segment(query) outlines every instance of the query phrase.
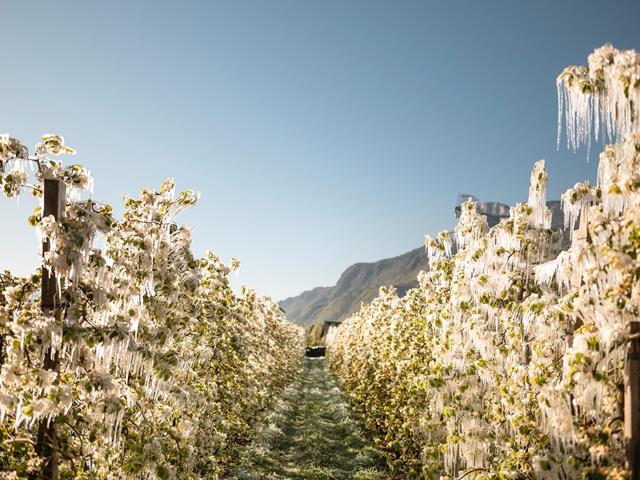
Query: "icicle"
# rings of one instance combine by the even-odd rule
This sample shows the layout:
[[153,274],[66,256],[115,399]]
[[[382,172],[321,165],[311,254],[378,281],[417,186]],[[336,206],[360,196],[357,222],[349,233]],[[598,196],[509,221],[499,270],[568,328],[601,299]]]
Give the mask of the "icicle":
[[592,129],[597,142],[601,129],[612,140],[622,141],[629,134],[640,127],[640,54],[634,50],[620,51],[607,44],[591,53],[588,60],[589,67],[568,67],[557,77],[558,101],[558,143],[560,142],[562,114],[564,110],[568,146],[575,150],[582,144],[590,145]]
[[537,228],[549,229],[551,226],[551,213],[546,204],[548,176],[545,166],[545,160],[539,160],[533,167],[530,178],[530,184],[528,202],[529,207],[532,209],[531,217],[533,226]]
[[549,287],[551,283],[558,267],[558,258],[555,259],[550,261],[542,264],[536,265],[534,268],[535,277],[537,282],[541,284]]
[[597,198],[594,194],[591,186],[588,181],[583,183],[578,183],[572,188],[566,191],[561,197],[561,206],[564,216],[564,227],[569,230],[571,238],[573,238],[575,227],[577,220],[580,215],[586,216],[589,207],[595,204]]
[[456,245],[458,249],[463,249],[473,241],[478,239],[489,230],[488,228],[486,216],[480,215],[477,211],[477,203],[468,198],[461,206],[461,213],[459,221],[454,230],[455,234]]

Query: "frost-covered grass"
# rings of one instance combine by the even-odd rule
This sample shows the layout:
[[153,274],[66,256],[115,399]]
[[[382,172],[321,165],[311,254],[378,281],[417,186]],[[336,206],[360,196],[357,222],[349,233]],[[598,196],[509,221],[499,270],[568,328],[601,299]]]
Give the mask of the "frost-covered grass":
[[324,359],[306,359],[296,380],[287,388],[278,404],[266,418],[254,441],[243,452],[239,465],[230,477],[237,480],[270,479],[298,479],[321,480],[325,479],[348,480],[381,480],[387,478],[384,456],[370,444],[359,421],[352,415],[346,398],[340,390]]

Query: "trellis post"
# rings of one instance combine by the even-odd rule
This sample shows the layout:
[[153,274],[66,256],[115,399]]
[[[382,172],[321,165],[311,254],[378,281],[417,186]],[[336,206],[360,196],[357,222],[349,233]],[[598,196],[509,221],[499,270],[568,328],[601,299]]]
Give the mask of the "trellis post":
[[[58,480],[59,457],[57,427],[55,420],[48,421],[42,420],[39,425],[36,449],[38,454],[45,462],[38,479],[47,480]],[[41,309],[45,315],[53,315],[57,323],[61,321],[62,311],[60,304],[60,296],[58,280],[55,271],[47,269],[43,263],[42,270],[41,293]],[[43,218],[52,214],[56,221],[60,220],[64,214],[66,196],[65,191],[65,185],[62,180],[45,177],[43,188]],[[59,373],[60,367],[59,352],[50,349],[44,356],[43,368]],[[51,250],[50,240],[44,240],[42,247],[43,256]]]
[[625,390],[624,399],[625,403],[624,408],[624,434],[626,445],[627,466],[631,474],[630,480],[640,480],[640,321],[632,321],[630,325],[630,336],[627,351],[625,370],[624,374]]

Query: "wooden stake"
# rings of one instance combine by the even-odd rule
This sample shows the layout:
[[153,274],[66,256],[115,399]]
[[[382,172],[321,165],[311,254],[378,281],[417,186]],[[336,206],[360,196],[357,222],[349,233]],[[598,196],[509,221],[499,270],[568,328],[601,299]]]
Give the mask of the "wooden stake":
[[631,322],[630,332],[631,338],[628,344],[624,379],[625,383],[624,414],[624,434],[626,445],[627,467],[631,474],[630,480],[640,480],[640,320]]
[[[36,451],[40,457],[44,459],[45,463],[42,470],[38,476],[38,480],[57,480],[59,475],[59,457],[56,419],[49,421],[40,421],[36,446]],[[53,315],[57,323],[62,321],[62,311],[60,307],[60,295],[57,278],[55,272],[47,270],[43,264],[42,269],[41,298],[41,308],[45,315]],[[66,196],[64,183],[58,179],[46,179],[44,181],[43,199],[44,199],[43,217],[53,215],[57,222],[64,214]],[[60,369],[59,353],[50,351],[44,356],[43,368],[59,373]],[[51,249],[50,240],[43,242],[42,250],[44,255]]]
[[[44,199],[43,217],[53,215],[56,221],[60,219],[64,213],[65,199],[65,185],[61,180],[55,179],[45,179],[43,195]],[[50,313],[54,310],[58,302],[59,293],[55,273],[46,269],[43,264],[42,279],[41,302],[41,308],[45,314]],[[43,257],[50,249],[50,243],[48,239],[42,244]]]

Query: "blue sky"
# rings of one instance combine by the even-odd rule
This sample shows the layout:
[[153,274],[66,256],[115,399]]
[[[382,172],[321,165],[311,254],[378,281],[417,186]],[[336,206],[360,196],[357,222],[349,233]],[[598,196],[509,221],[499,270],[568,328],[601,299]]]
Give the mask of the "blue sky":
[[[235,254],[243,263],[238,281],[279,299],[319,285],[331,285],[348,264],[398,255],[421,244],[425,234],[453,226],[453,209],[458,191],[509,203],[526,200],[529,172],[535,160],[546,158],[552,199],[579,180],[595,180],[596,154],[587,163],[586,152],[556,151],[556,75],[568,64],[584,64],[590,51],[608,41],[620,48],[640,48],[640,1],[373,1],[108,1],[4,1],[0,5],[2,21],[0,129],[34,145],[41,133],[60,132],[79,153],[73,160],[89,167],[95,176],[95,198],[119,206],[122,197],[173,176],[179,187],[201,191],[201,202],[181,219],[193,227],[196,254],[210,248],[226,260]],[[0,205],[4,228],[0,237],[0,266],[23,274],[37,264],[37,240],[24,219],[36,204],[26,195],[19,203],[5,199]]]

